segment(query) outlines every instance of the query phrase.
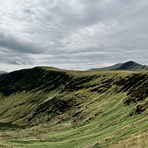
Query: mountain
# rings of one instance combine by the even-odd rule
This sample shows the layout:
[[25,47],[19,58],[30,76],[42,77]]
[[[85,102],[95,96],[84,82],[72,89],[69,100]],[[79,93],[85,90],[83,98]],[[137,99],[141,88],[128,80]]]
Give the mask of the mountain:
[[60,147],[65,148],[76,148],[119,147],[129,147],[132,145],[138,147],[145,147],[148,145],[147,138],[147,134],[148,94],[148,72],[141,72],[117,71],[118,72],[111,71],[107,72],[89,71],[70,71],[49,67],[35,67],[35,68],[16,71],[0,76],[0,143],[0,147],[8,148],[11,147],[16,148],[21,147],[34,148],[39,147],[47,148],[45,147],[58,148]]
[[7,72],[3,71],[0,71],[0,75],[5,74]]
[[148,70],[148,66],[144,65],[142,65],[133,61],[127,61],[129,62],[116,64],[114,65],[109,67],[99,68],[90,69],[93,70],[103,71],[118,70],[122,70],[137,71],[147,71]]

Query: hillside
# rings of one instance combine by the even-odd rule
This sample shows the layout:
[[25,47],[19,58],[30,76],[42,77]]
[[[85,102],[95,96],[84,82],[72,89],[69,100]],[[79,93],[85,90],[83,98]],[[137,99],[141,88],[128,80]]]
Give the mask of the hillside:
[[114,65],[109,67],[99,68],[90,69],[93,70],[102,71],[117,70],[123,70],[138,71],[147,71],[148,70],[148,66],[146,65],[142,65],[133,61],[127,61],[129,62],[116,64]]
[[0,71],[0,75],[5,74],[7,72],[3,71]]
[[[136,144],[137,146],[142,147],[147,146],[148,120],[148,72],[140,72],[118,71],[103,72],[89,71],[85,72],[69,71],[48,67],[36,67],[32,69],[26,69],[9,73],[0,76],[0,147],[11,147],[44,148],[48,147],[55,148],[90,148],[118,146],[130,147],[129,144],[132,145]],[[141,136],[144,135],[143,142],[136,141],[136,136]],[[135,139],[134,144],[130,139]]]

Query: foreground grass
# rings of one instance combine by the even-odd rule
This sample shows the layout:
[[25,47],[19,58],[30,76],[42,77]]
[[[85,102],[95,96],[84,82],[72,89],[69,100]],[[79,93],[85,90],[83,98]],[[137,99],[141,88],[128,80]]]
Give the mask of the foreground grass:
[[147,130],[136,134],[132,136],[131,137],[119,142],[120,143],[115,144],[109,147],[112,148],[123,148],[121,147],[126,148],[147,148],[148,144],[148,139],[147,141],[148,137],[148,132]]
[[[116,96],[115,95],[106,100],[106,104],[102,107],[102,111],[94,120],[84,124],[80,126],[75,126],[68,123],[69,121],[54,125],[52,127],[47,124],[43,124],[35,127],[25,129],[25,130],[12,131],[6,132],[8,134],[6,140],[9,136],[10,138],[6,141],[2,134],[4,144],[18,147],[39,148],[43,147],[60,148],[62,147],[67,148],[79,148],[86,147],[84,148],[106,147],[130,137],[132,138],[134,134],[140,131],[146,131],[147,127],[148,120],[146,112],[144,113],[133,116],[129,116],[129,112],[133,107],[132,105],[127,108],[123,105],[122,100],[125,96],[124,93]],[[130,139],[129,143],[132,141]],[[104,101],[101,102],[104,104]],[[146,142],[146,137],[145,140]]]

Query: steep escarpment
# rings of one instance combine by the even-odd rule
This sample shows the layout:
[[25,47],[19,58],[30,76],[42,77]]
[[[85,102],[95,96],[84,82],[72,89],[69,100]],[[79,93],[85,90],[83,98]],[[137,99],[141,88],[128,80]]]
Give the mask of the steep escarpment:
[[40,90],[44,91],[48,91],[57,89],[58,86],[66,84],[65,83],[65,79],[68,80],[69,78],[69,77],[66,73],[58,71],[45,71],[44,69],[37,67],[36,67],[32,69],[23,70],[12,72],[8,74],[2,75],[0,78],[0,92],[4,94],[5,95],[10,95],[17,92],[26,91],[26,92],[36,90],[36,91]]
[[[126,71],[106,72],[95,72],[89,71],[85,72],[67,71],[53,68],[43,67],[34,67],[36,68],[17,71],[0,76],[0,121],[3,125],[20,126],[25,126],[27,129],[25,129],[20,133],[13,131],[14,135],[19,136],[21,142],[25,137],[29,142],[31,138],[36,139],[35,143],[27,143],[27,147],[33,146],[36,147],[36,142],[39,142],[39,145],[45,144],[48,147],[64,147],[67,145],[72,148],[75,144],[78,147],[101,147],[110,145],[128,137],[135,133],[146,130],[147,126],[146,123],[147,119],[148,97],[148,72],[130,72]],[[26,132],[28,128],[29,128],[30,137]],[[16,139],[16,137],[11,135],[11,139]],[[45,139],[42,141],[39,139]],[[19,144],[15,141],[13,142]],[[49,135],[51,131],[51,135]]]
[[[107,95],[113,94],[126,93],[126,97],[123,100],[123,104],[128,105],[131,103],[135,103],[135,108],[138,104],[139,113],[146,109],[147,105],[139,105],[138,103],[146,99],[148,95],[148,77],[147,73],[130,73],[126,72],[123,74],[119,72],[113,73],[112,72],[106,73],[92,73],[86,72],[76,73],[68,71],[56,70],[58,69],[48,70],[45,68],[39,67],[34,68],[26,70],[22,70],[6,74],[0,77],[0,84],[1,100],[8,100],[10,99],[15,105],[8,106],[2,114],[1,112],[2,118],[9,110],[11,106],[14,111],[14,115],[10,114],[6,117],[15,116],[15,108],[18,108],[19,104],[22,107],[27,104],[31,106],[28,113],[18,116],[17,119],[24,117],[27,123],[31,123],[38,124],[41,122],[46,122],[51,120],[55,117],[65,114],[65,117],[62,117],[62,121],[67,116],[75,117],[84,116],[88,114],[92,114],[92,110],[88,107],[95,102],[96,96],[105,100]],[[86,114],[81,110],[84,106],[88,106],[85,110]],[[13,97],[18,98],[18,102],[11,100]],[[18,113],[19,109],[16,109]],[[22,109],[20,106],[20,111]]]
[[[143,100],[145,100],[148,96],[148,78],[147,74],[142,74],[136,73],[134,74],[124,78],[117,82],[117,85],[121,85],[122,86],[120,90],[121,91],[127,92],[127,98],[123,100],[124,104],[125,104],[129,106],[132,102],[133,103],[137,104],[139,102],[143,102]],[[148,105],[146,101],[145,103],[141,103],[136,106],[135,113],[139,113],[147,109]],[[133,113],[132,111],[131,116]]]

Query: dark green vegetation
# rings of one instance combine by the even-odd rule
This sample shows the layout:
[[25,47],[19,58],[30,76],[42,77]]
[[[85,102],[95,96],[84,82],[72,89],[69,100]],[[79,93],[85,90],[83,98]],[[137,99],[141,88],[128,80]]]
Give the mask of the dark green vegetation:
[[[54,68],[44,67],[37,67],[32,69],[22,70],[0,76],[0,147],[15,147],[50,148],[90,148],[107,147],[117,143],[127,138],[131,138],[136,134],[147,133],[148,125],[147,126],[148,119],[147,112],[148,104],[148,72],[139,72],[117,71],[99,72],[91,71],[85,72],[67,71]],[[143,141],[139,146],[143,147]]]
[[146,65],[142,65],[133,61],[128,61],[130,62],[116,64],[112,66],[103,68],[99,68],[91,69],[92,70],[102,71],[117,70],[123,70],[138,71],[147,71],[148,70],[148,66]]

